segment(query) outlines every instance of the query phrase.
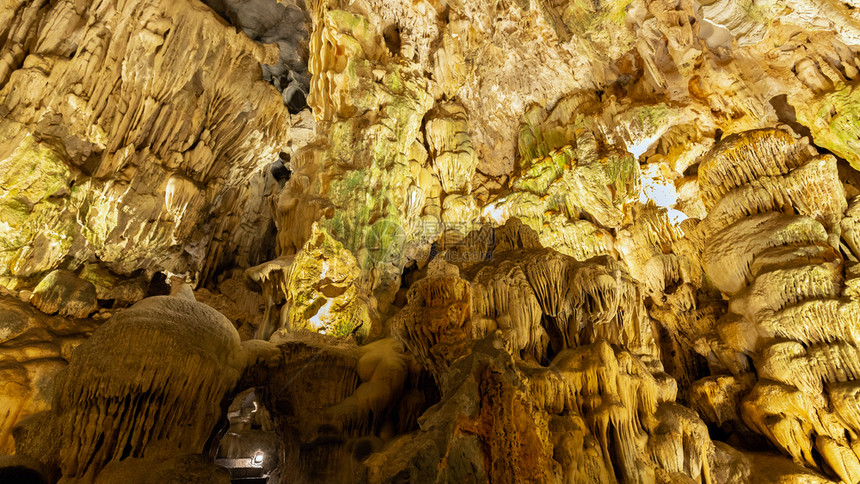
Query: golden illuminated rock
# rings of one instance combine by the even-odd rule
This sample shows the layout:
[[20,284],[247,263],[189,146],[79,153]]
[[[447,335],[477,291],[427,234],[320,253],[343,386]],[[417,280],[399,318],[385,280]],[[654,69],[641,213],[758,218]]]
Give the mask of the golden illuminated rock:
[[0,451],[0,482],[20,464],[52,483],[223,482],[254,471],[274,482],[391,482],[740,483],[860,482],[860,142],[856,132],[860,59],[860,3],[823,0],[625,0],[616,2],[377,0],[168,0],[12,2],[0,5]]
[[[277,48],[253,43],[246,36],[225,29],[215,14],[194,2],[140,1],[122,5],[94,4],[79,7],[65,2],[41,9],[37,5],[14,2],[3,6],[5,41],[0,50],[3,61],[0,76],[3,144],[0,148],[2,189],[0,205],[3,215],[0,275],[13,287],[57,267],[65,257],[79,263],[95,256],[118,273],[129,274],[138,269],[186,273],[194,280],[207,275],[225,256],[253,261],[259,257],[260,244],[236,234],[237,216],[250,227],[254,218],[268,219],[263,198],[268,183],[260,169],[275,159],[289,138],[290,115],[282,109],[280,96],[258,77],[259,64],[277,57]],[[214,223],[200,224],[201,218],[211,218]]]
[[368,303],[360,298],[359,287],[360,270],[354,256],[348,251],[323,228],[315,231],[304,248],[298,253],[290,268],[287,283],[287,303],[289,307],[289,328],[296,330],[306,329],[317,332],[339,336],[346,336],[350,334],[366,335],[370,330],[371,324]]

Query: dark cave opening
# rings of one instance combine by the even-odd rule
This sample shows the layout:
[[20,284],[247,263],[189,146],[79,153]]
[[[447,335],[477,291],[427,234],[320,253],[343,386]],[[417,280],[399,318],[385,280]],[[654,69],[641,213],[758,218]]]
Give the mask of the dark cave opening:
[[278,62],[272,65],[261,64],[263,79],[271,84],[281,93],[284,104],[293,115],[308,107],[306,100],[309,91],[310,77],[308,70],[308,28],[309,20],[303,1],[281,2],[274,0],[203,0],[211,9],[227,22],[256,42],[266,44],[277,43],[280,49],[280,56]]
[[781,95],[770,98],[769,102],[774,109],[780,122],[781,122],[789,126],[797,133],[802,136],[807,136],[812,142],[812,136],[809,129],[798,122],[796,116],[796,112],[793,106],[788,103],[786,94]]
[[237,395],[230,404],[226,412],[227,427],[215,452],[215,463],[229,471],[233,484],[266,483],[279,483],[279,471],[283,461],[282,450],[273,426],[273,422],[268,410],[259,400],[254,389],[249,389]]

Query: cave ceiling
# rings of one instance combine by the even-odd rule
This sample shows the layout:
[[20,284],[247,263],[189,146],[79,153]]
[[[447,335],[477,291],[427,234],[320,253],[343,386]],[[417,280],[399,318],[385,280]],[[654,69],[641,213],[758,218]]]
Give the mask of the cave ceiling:
[[6,0],[0,3],[0,483],[228,483],[253,474],[264,482],[700,483],[860,483],[860,2],[827,0]]

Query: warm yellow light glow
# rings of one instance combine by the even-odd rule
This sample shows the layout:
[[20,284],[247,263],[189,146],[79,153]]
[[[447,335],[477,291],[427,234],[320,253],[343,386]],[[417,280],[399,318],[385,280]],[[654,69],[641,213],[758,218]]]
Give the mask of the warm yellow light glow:
[[310,326],[322,334],[326,333],[325,329],[328,325],[327,322],[330,318],[330,313],[335,299],[327,299],[326,303],[321,307],[319,309],[313,317],[309,318]]
[[503,205],[505,200],[506,199],[502,198],[485,206],[482,211],[482,216],[485,220],[489,220],[498,225],[503,225],[509,217],[509,210]]

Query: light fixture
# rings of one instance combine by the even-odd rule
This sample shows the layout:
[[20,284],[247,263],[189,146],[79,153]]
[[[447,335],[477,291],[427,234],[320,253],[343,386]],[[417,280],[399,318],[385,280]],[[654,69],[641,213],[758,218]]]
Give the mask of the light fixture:
[[263,464],[262,463],[264,458],[264,454],[263,453],[258,451],[254,454],[253,459],[253,463],[257,465]]

